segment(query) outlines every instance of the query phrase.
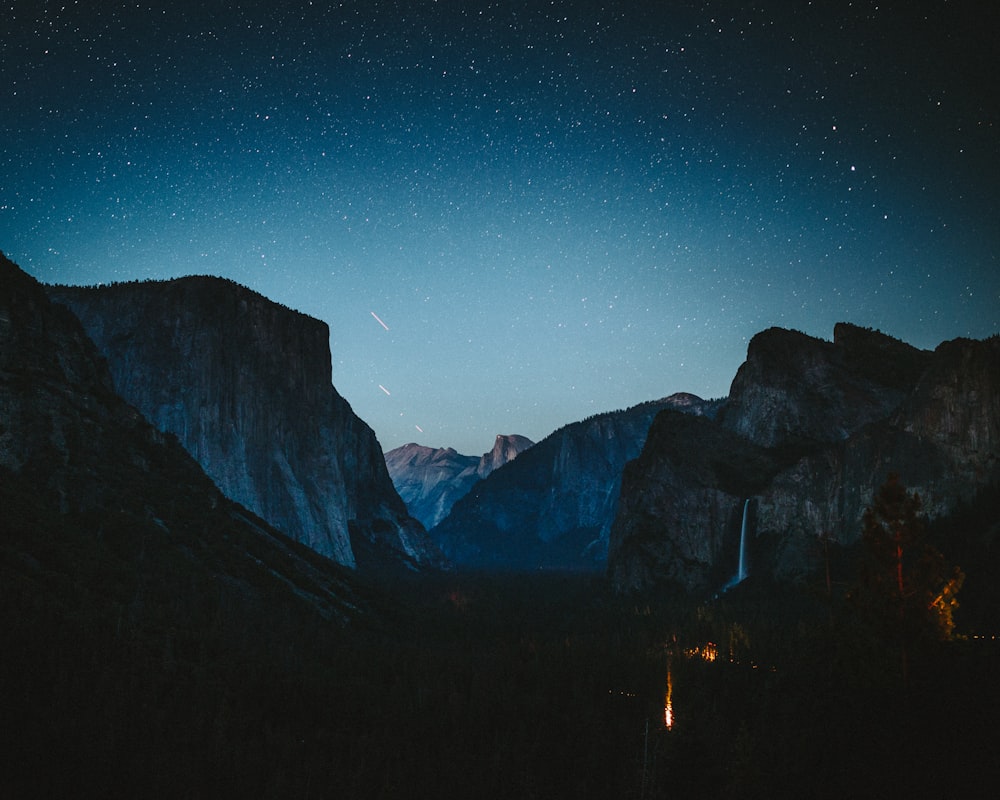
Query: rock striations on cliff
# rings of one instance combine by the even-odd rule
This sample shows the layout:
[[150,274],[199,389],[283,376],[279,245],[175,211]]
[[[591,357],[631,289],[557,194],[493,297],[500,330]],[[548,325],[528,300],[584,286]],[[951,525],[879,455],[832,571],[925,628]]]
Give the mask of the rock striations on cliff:
[[467,494],[477,482],[508,462],[533,444],[530,439],[517,435],[498,435],[491,450],[478,458],[457,453],[453,448],[432,448],[413,443],[407,444],[386,453],[385,458],[389,474],[397,491],[411,514],[429,530],[439,523],[450,511],[456,501]]
[[231,281],[209,277],[191,277],[168,281],[142,282],[96,287],[48,287],[49,297],[72,310],[106,359],[116,390],[161,430],[175,435],[224,493],[293,538],[344,565],[355,568],[360,560],[387,558],[415,565],[440,564],[440,556],[419,524],[409,516],[388,475],[381,449],[371,430],[333,388],[327,324],[277,304]]
[[550,568],[599,570],[604,568],[611,525],[616,513],[622,471],[626,463],[638,455],[653,419],[664,408],[675,408],[694,414],[713,414],[718,404],[684,393],[662,400],[649,402],[623,411],[604,413],[559,429],[474,486],[430,533],[448,558],[463,566],[477,568],[523,569]]
[[307,606],[328,619],[346,620],[358,612],[358,596],[340,568],[278,533],[250,512],[225,498],[174,436],[158,431],[116,393],[106,364],[74,315],[62,306],[50,302],[42,286],[0,254],[0,506],[1,582],[6,600],[40,617],[63,602],[72,603],[68,616],[94,613],[110,627],[118,616],[117,629],[178,624],[193,602],[204,602],[203,614],[216,607],[253,613],[266,595],[270,603],[302,612]]
[[476,474],[481,479],[488,477],[491,473],[515,459],[521,453],[533,446],[534,442],[526,437],[514,434],[508,435],[496,435],[492,449],[481,456],[476,467]]
[[831,343],[779,328],[765,331],[751,341],[746,359],[733,382],[730,396],[714,423],[663,412],[654,422],[641,456],[625,471],[620,508],[611,536],[609,574],[620,589],[640,589],[671,582],[701,593],[720,589],[736,572],[741,522],[746,507],[753,535],[750,550],[757,571],[779,578],[795,578],[819,567],[822,550],[819,537],[848,546],[860,538],[862,514],[890,472],[896,472],[906,486],[920,494],[929,517],[945,515],[1000,481],[1000,339],[947,341],[932,352],[918,350],[880,333],[839,323]]

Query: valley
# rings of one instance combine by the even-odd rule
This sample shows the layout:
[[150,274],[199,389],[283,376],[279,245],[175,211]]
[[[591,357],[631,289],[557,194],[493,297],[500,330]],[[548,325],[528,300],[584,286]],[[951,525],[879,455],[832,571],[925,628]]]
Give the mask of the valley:
[[[0,277],[0,695],[0,792],[3,796],[400,798],[438,796],[573,798],[971,796],[1000,777],[992,751],[1000,705],[998,640],[997,339],[948,342],[930,354],[854,326],[838,326],[833,343],[775,329],[755,337],[729,399],[709,402],[683,394],[570,424],[523,451],[499,436],[491,469],[430,533],[407,512],[372,432],[330,385],[327,337],[316,323],[229,282],[201,278],[76,291],[44,287],[3,258]],[[86,323],[53,298],[71,298]]]

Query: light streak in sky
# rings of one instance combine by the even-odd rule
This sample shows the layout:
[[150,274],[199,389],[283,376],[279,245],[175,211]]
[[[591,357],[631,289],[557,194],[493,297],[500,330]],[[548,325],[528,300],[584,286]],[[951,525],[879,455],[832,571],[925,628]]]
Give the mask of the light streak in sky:
[[415,427],[419,432],[424,433],[423,429],[418,425],[413,426]]
[[391,396],[391,394],[388,389],[381,384],[378,384],[379,387],[386,395]]
[[383,320],[373,311],[369,312],[379,324],[387,331],[389,331],[389,328]]

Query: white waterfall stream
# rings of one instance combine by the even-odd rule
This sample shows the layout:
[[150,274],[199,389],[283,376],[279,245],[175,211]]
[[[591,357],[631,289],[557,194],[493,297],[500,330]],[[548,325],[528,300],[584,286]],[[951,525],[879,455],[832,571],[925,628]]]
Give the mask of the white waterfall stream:
[[748,519],[750,503],[748,498],[744,504],[741,528],[738,569],[735,579],[734,584],[741,582],[747,577],[747,570],[746,553],[748,529]]
[[739,549],[738,567],[735,575],[722,587],[721,591],[726,592],[746,579],[748,574],[747,548],[749,532],[749,521],[750,499],[746,499],[744,503],[741,523]]

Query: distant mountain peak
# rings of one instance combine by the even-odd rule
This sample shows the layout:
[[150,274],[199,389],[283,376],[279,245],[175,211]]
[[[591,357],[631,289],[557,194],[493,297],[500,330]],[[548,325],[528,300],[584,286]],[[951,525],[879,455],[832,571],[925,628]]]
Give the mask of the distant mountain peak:
[[516,458],[520,453],[532,446],[534,442],[526,437],[515,434],[497,434],[492,450],[482,455],[476,472],[480,478],[484,478],[497,469]]
[[668,403],[676,407],[690,407],[699,405],[705,402],[700,396],[687,392],[677,392],[663,399],[663,403]]
[[385,453],[386,464],[396,490],[403,499],[411,515],[421,521],[428,530],[447,516],[455,502],[467,494],[477,482],[510,461],[533,444],[529,438],[515,434],[497,434],[492,449],[478,458],[457,453],[452,447],[433,448],[411,442]]

